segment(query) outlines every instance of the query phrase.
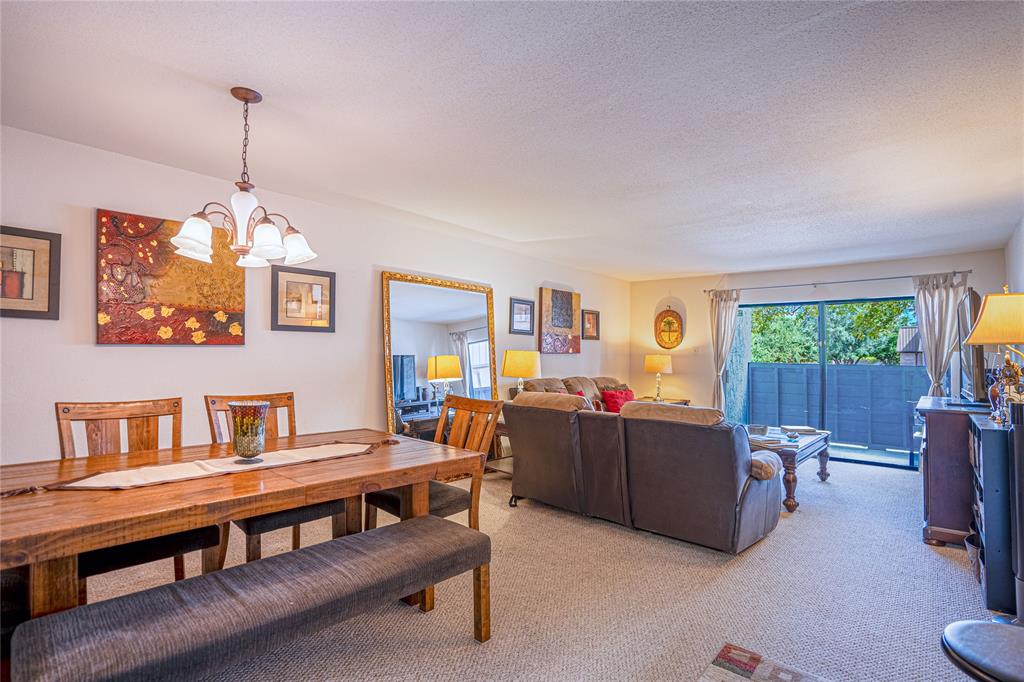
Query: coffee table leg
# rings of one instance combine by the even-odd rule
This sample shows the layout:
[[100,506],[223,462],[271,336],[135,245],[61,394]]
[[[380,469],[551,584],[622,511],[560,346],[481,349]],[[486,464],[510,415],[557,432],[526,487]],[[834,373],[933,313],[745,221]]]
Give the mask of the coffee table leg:
[[829,460],[829,453],[827,448],[818,454],[819,464],[818,478],[823,482],[827,481],[830,475],[827,469],[827,465]]
[[796,470],[797,466],[796,457],[796,452],[784,450],[778,453],[783,461],[784,470],[783,481],[786,493],[783,505],[788,512],[793,512],[798,508],[799,504],[795,498],[795,491],[797,483],[797,479]]

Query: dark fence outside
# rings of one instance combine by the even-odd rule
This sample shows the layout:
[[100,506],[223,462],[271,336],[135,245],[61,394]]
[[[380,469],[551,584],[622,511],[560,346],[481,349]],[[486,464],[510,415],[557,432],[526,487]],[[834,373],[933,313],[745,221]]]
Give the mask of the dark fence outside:
[[911,450],[912,446],[913,409],[918,399],[929,391],[930,382],[923,366],[865,365],[826,365],[825,424],[820,423],[819,403],[820,391],[820,365],[811,364],[748,363],[747,412],[749,423],[773,425],[807,425],[832,431],[832,441],[881,449]]

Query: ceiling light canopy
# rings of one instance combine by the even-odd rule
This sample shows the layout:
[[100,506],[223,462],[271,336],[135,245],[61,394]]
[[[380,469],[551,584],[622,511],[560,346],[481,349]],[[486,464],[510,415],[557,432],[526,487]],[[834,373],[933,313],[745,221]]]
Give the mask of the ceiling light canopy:
[[[176,254],[211,264],[213,227],[224,229],[231,237],[230,247],[239,257],[236,264],[241,267],[268,267],[268,261],[283,258],[285,265],[294,265],[306,262],[317,257],[301,233],[284,215],[266,212],[253,192],[254,186],[249,179],[247,163],[247,149],[249,141],[248,105],[262,102],[262,94],[247,87],[233,87],[230,94],[243,103],[243,119],[242,168],[240,180],[234,184],[238,189],[230,198],[230,208],[218,202],[210,202],[187,219],[171,242],[177,247]],[[281,229],[275,219],[284,222],[284,234],[282,238]]]

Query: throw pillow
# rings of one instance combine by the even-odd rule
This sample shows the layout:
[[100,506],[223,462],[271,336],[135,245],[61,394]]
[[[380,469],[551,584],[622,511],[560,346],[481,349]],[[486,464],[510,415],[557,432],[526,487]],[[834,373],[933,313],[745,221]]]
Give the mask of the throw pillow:
[[635,400],[635,396],[634,391],[628,390],[602,391],[602,400],[606,411],[616,413],[620,412],[622,406],[628,402]]

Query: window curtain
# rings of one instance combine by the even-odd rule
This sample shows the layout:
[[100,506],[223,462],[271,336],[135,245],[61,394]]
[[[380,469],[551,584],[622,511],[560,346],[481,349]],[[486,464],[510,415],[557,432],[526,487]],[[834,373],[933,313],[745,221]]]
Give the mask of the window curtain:
[[714,365],[716,376],[714,382],[712,401],[712,407],[723,410],[724,400],[724,371],[731,349],[735,335],[736,325],[739,303],[739,290],[731,290],[713,290],[708,293],[709,299],[712,345]]
[[958,306],[966,294],[966,274],[952,272],[913,277],[916,294],[916,307],[925,365],[931,384],[928,396],[945,396],[942,383],[948,370],[956,339]]
[[450,332],[451,345],[454,354],[458,356],[460,362],[463,375],[463,381],[464,393],[466,397],[473,397],[472,375],[468,339],[468,331]]

